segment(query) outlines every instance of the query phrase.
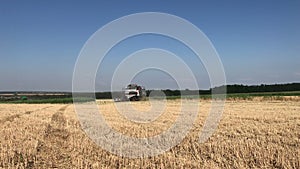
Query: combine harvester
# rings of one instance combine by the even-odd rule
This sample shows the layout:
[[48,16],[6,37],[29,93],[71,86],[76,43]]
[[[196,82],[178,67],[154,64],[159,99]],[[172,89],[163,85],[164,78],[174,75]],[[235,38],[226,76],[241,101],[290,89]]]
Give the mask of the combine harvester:
[[144,86],[140,86],[136,84],[129,84],[127,87],[122,90],[122,96],[121,100],[120,98],[116,98],[113,100],[118,101],[139,101],[145,98],[146,96],[146,91]]

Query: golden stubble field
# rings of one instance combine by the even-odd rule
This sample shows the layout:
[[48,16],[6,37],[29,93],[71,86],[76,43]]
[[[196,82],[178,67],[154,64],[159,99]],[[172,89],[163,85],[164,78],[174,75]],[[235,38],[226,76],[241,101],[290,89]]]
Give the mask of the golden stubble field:
[[[202,144],[196,142],[210,108],[210,100],[200,101],[200,111],[191,131],[182,142],[165,153],[154,157],[133,159],[114,155],[96,145],[92,140],[87,137],[81,128],[72,104],[0,104],[0,168],[300,168],[300,106],[299,97],[282,100],[263,99],[243,100],[227,100],[224,112],[218,128],[209,140]],[[147,137],[157,135],[170,127],[178,115],[181,100],[168,100],[164,113],[154,121],[150,123],[138,123],[129,121],[118,114],[113,103],[108,101],[97,101],[99,107],[109,125],[120,133],[134,137]],[[152,107],[147,101],[131,103],[136,110],[147,111]]]

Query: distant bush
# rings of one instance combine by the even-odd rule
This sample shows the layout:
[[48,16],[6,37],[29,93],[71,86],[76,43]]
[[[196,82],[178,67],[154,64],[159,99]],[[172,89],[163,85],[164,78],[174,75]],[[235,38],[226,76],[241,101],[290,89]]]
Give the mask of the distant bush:
[[25,96],[22,96],[21,99],[22,100],[26,100],[29,99]]

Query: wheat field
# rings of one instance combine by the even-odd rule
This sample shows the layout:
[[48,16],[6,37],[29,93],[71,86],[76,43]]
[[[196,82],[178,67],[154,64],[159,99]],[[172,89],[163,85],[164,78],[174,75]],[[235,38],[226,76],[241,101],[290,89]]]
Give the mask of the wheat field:
[[[0,168],[300,168],[300,107],[299,96],[282,100],[265,99],[239,100],[227,100],[224,109],[224,113],[216,131],[205,143],[198,144],[197,140],[211,105],[211,100],[200,100],[200,110],[192,129],[182,142],[161,155],[150,157],[133,159],[112,154],[98,146],[84,133],[78,120],[72,104],[0,104]],[[163,113],[155,120],[149,123],[138,123],[130,121],[119,115],[113,102],[100,100],[97,103],[107,122],[113,129],[123,134],[135,137],[147,137],[157,135],[170,127],[178,115],[181,100],[168,100]],[[150,103],[145,101],[129,103],[138,111],[148,111],[151,107]]]

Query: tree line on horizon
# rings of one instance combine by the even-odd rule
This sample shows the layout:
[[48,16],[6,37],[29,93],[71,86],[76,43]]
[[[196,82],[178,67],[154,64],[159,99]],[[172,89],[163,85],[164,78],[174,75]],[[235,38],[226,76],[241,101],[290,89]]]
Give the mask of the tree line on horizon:
[[[183,90],[173,90],[169,89],[159,90],[162,91],[167,96],[172,96],[189,95],[193,95],[197,94],[204,95],[208,95],[212,93],[212,91],[215,93],[221,93],[222,90],[223,92],[225,87],[226,88],[226,92],[227,94],[240,93],[251,93],[272,92],[283,92],[296,91],[300,91],[300,83],[289,83],[287,84],[271,84],[251,85],[246,85],[240,84],[228,85],[216,87],[206,90],[191,90],[187,89]],[[112,99],[111,92],[97,92],[96,94],[96,98],[99,99]],[[153,90],[146,90],[147,95],[148,97]]]
[[286,84],[272,84],[266,85],[268,84],[254,85],[246,85],[240,84],[228,85],[219,87],[215,87],[213,90],[217,91],[225,87],[226,87],[227,92],[228,94],[233,93],[250,93],[269,92],[281,92],[296,91],[300,91],[300,83],[288,83]]

